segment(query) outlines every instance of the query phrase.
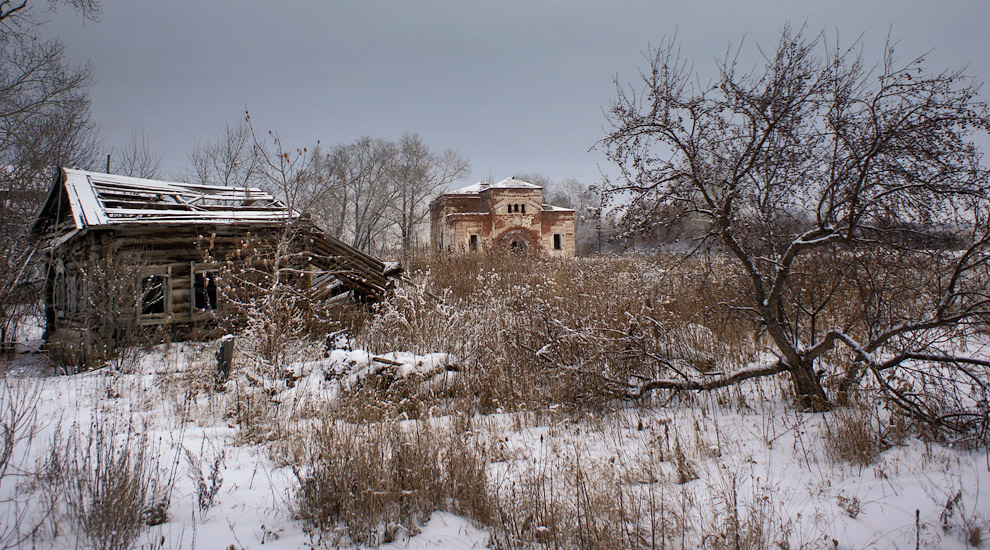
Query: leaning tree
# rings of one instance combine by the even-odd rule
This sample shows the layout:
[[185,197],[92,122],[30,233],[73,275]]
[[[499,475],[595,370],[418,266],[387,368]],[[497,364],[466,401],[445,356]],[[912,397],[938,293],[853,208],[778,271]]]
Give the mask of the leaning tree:
[[[627,198],[627,216],[641,225],[690,219],[706,229],[695,249],[730,257],[746,284],[730,309],[751,317],[778,360],[723,373],[667,373],[659,368],[629,391],[712,389],[752,378],[787,372],[801,406],[817,411],[830,407],[829,387],[842,393],[868,377],[910,414],[945,425],[962,426],[980,414],[976,405],[987,400],[987,362],[959,350],[964,339],[987,328],[990,185],[974,136],[985,136],[990,125],[987,104],[978,97],[979,84],[959,71],[930,72],[921,57],[899,64],[889,41],[876,65],[866,64],[861,45],[843,49],[824,39],[785,29],[774,52],[762,49],[754,70],[741,71],[738,50],[716,63],[715,77],[706,84],[670,39],[651,52],[639,85],[617,85],[618,95],[608,110],[610,130],[600,144],[622,173],[608,191]],[[925,401],[903,378],[918,375],[914,381],[961,380],[971,385],[970,406],[949,410]]]

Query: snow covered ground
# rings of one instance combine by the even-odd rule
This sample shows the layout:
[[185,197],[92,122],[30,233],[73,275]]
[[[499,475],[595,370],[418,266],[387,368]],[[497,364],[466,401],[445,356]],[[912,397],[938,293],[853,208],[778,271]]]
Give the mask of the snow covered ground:
[[[880,457],[861,465],[835,460],[827,450],[840,415],[799,413],[781,398],[777,382],[770,380],[709,395],[686,396],[663,407],[631,407],[597,415],[535,411],[473,418],[471,435],[488,460],[488,484],[497,498],[523,509],[534,499],[533,488],[554,493],[547,499],[561,515],[612,506],[624,518],[649,518],[667,534],[651,541],[649,528],[643,532],[642,547],[732,547],[721,535],[732,528],[782,548],[968,548],[990,537],[990,455],[987,450],[960,450],[890,433]],[[134,545],[143,548],[300,548],[319,546],[319,538],[294,519],[292,499],[298,482],[291,466],[276,464],[264,444],[248,442],[228,413],[232,391],[212,398],[208,392],[183,394],[176,380],[210,364],[211,344],[178,344],[134,352],[125,374],[109,368],[70,376],[54,376],[39,353],[19,353],[6,380],[5,407],[26,395],[38,414],[30,426],[31,438],[19,438],[0,488],[0,536],[17,528],[25,538],[14,545],[37,548],[78,548],[86,542],[71,518],[46,514],[45,495],[33,473],[41,471],[51,453],[52,442],[102,425],[138,433],[154,452],[154,466],[171,488],[165,523],[143,527]],[[360,350],[339,349],[322,359],[293,364],[298,383],[271,388],[273,406],[291,409],[305,402],[333,401],[341,388],[382,367],[429,384],[445,384],[457,374],[455,359],[443,354],[417,355],[398,353],[375,356]],[[511,534],[531,529],[520,524],[484,526],[449,512],[437,511],[415,531],[379,548],[485,548],[496,530]],[[588,504],[611,495],[618,503]],[[214,488],[208,507],[201,499]]]

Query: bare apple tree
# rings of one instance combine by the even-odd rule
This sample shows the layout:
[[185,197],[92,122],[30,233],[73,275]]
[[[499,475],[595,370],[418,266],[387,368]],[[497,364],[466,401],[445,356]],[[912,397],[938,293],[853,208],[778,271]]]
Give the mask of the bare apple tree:
[[[740,71],[739,50],[717,63],[717,74],[707,85],[670,39],[651,52],[640,85],[622,86],[607,113],[611,128],[601,144],[623,175],[608,191],[632,197],[629,209],[641,224],[689,217],[702,221],[707,229],[699,243],[733,260],[745,284],[731,308],[754,320],[778,360],[725,372],[671,372],[658,368],[628,390],[635,395],[657,389],[706,390],[776,373],[788,373],[800,405],[809,410],[827,410],[831,402],[822,380],[838,380],[838,390],[848,389],[868,376],[898,405],[917,418],[962,430],[975,418],[985,423],[989,363],[958,351],[965,338],[987,321],[989,218],[988,174],[972,136],[986,133],[990,125],[986,103],[978,97],[979,84],[959,71],[930,72],[922,57],[899,63],[889,42],[875,66],[865,61],[860,44],[847,49],[824,39],[785,28],[774,51],[763,51],[756,70]],[[927,401],[901,379],[912,377],[923,385],[937,379],[970,383],[978,395],[968,408],[947,410]]]

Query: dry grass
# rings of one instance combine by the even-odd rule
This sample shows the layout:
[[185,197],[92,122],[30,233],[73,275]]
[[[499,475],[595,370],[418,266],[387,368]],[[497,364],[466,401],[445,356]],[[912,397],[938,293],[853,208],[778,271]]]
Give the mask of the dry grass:
[[19,379],[11,374],[6,365],[0,362],[0,486],[16,488],[13,494],[0,496],[0,503],[12,512],[0,515],[0,549],[21,547],[39,528],[43,520],[35,516],[39,504],[29,497],[24,489],[29,483],[37,467],[30,461],[31,451],[41,432],[44,419],[39,418],[37,407],[41,396],[42,384],[37,380]]
[[[529,469],[511,476],[503,483],[497,483],[493,492],[498,503],[494,537],[500,546],[508,548],[579,548],[586,549],[635,548],[657,548],[676,531],[675,525],[683,523],[683,515],[672,500],[658,495],[670,489],[653,482],[645,487],[627,483],[624,468],[613,460],[598,455],[582,444],[565,447],[542,447],[539,453],[548,455],[534,461]],[[644,499],[642,492],[648,492],[652,500]]]
[[774,501],[772,494],[765,492],[740,499],[735,478],[731,478],[731,484],[715,494],[715,512],[703,538],[703,547],[715,550],[761,550],[769,548],[777,548],[787,550],[791,548],[791,524],[779,514],[778,503]]
[[[371,376],[342,391],[323,411],[291,424],[273,414],[268,394],[238,388],[236,416],[249,441],[267,441],[277,463],[293,466],[299,480],[293,511],[321,545],[376,544],[403,538],[434,510],[454,510],[491,529],[497,548],[686,548],[697,542],[712,548],[758,548],[789,543],[789,524],[775,512],[770,495],[756,494],[741,498],[734,482],[698,493],[706,462],[720,459],[720,442],[710,443],[695,421],[693,430],[667,423],[656,433],[647,452],[631,462],[613,461],[574,440],[542,451],[557,458],[534,461],[528,469],[507,475],[497,463],[512,464],[501,434],[445,419],[505,412],[537,422],[593,424],[620,406],[615,380],[669,375],[675,367],[701,373],[741,366],[755,359],[760,344],[753,336],[753,325],[729,307],[733,295],[742,291],[737,274],[714,257],[680,261],[637,258],[598,258],[570,261],[492,256],[438,258],[411,264],[412,286],[402,287],[351,333],[356,347],[372,351],[447,352],[456,358],[460,370],[454,384],[438,390],[410,381]],[[742,394],[729,388],[701,401],[687,394],[677,401],[683,408],[730,407],[751,410]],[[722,533],[702,540],[695,539],[700,528]]]
[[887,446],[883,441],[876,409],[868,407],[861,403],[856,403],[833,411],[825,418],[823,436],[823,447],[828,458],[836,463],[848,463],[859,466],[867,466],[874,463]]
[[375,351],[448,352],[458,358],[465,375],[454,393],[470,403],[473,411],[483,414],[501,411],[538,410],[554,404],[589,411],[608,410],[629,376],[650,377],[671,374],[669,368],[686,368],[701,372],[744,364],[755,356],[751,325],[738,318],[727,305],[733,279],[708,260],[677,263],[645,258],[590,258],[565,261],[541,258],[482,255],[433,258],[412,263],[410,271],[416,287],[399,289],[394,298],[378,306],[376,314],[355,337],[358,346]]
[[48,507],[55,535],[66,524],[84,548],[119,550],[132,548],[145,526],[161,524],[168,520],[172,481],[160,462],[158,450],[128,422],[111,420],[98,414],[88,427],[73,426],[68,435],[55,434],[40,479],[39,488]]
[[[770,488],[743,483],[745,469],[723,469],[723,440],[704,420],[711,413],[751,414],[761,425],[767,449],[798,422],[776,424],[773,414],[787,380],[768,380],[756,391],[729,388],[709,394],[660,395],[638,401],[644,412],[659,404],[687,415],[639,426],[633,449],[603,453],[600,440],[610,437],[605,426],[628,411],[620,391],[628,378],[668,376],[683,368],[697,375],[727,370],[752,362],[765,347],[752,324],[729,306],[745,289],[733,269],[716,258],[701,257],[686,261],[650,258],[598,258],[569,261],[493,256],[438,258],[411,265],[412,286],[399,287],[392,299],[376,306],[370,317],[354,311],[337,319],[315,319],[310,311],[272,301],[244,321],[247,332],[238,338],[235,372],[222,387],[215,383],[212,349],[203,349],[190,366],[161,381],[180,420],[237,423],[239,443],[265,445],[276,467],[292,467],[298,483],[292,496],[292,513],[311,534],[314,545],[379,544],[408,537],[433,511],[455,511],[490,529],[495,548],[799,548]],[[439,387],[388,374],[366,376],[322,403],[293,402],[291,369],[299,362],[324,357],[319,330],[333,332],[346,328],[354,346],[378,354],[397,351],[450,353],[457,363],[455,382]],[[823,438],[800,448],[809,463],[822,449],[835,462],[871,465],[884,447],[876,404],[858,403],[825,416]],[[202,450],[187,457],[201,518],[215,505],[222,486],[222,454]],[[539,449],[513,447],[510,438],[533,440],[533,428],[548,432]],[[116,470],[134,469],[119,456],[107,455]],[[860,513],[851,499],[841,507],[850,516]],[[843,311],[824,311],[822,319],[844,316]],[[713,470],[724,477],[712,483]]]
[[445,427],[417,423],[407,428],[392,422],[358,425],[328,422],[317,431],[311,443],[312,451],[304,466],[295,468],[299,483],[293,513],[312,531],[314,540],[326,546],[335,546],[347,541],[368,544],[379,544],[396,540],[416,532],[417,526],[435,510],[447,510],[461,513],[487,523],[490,515],[485,469],[486,461],[468,443],[465,425]]

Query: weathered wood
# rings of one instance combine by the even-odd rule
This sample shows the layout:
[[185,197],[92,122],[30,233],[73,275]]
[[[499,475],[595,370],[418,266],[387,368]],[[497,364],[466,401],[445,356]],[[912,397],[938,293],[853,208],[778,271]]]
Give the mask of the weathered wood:
[[[382,300],[402,270],[324,233],[301,216],[261,190],[189,185],[62,169],[31,231],[46,259],[61,266],[58,271],[50,268],[46,285],[46,325],[48,334],[88,333],[90,328],[104,326],[103,313],[89,308],[75,309],[76,299],[71,294],[85,291],[70,282],[80,275],[86,280],[103,272],[98,264],[110,260],[129,274],[120,289],[133,294],[131,305],[116,309],[128,318],[119,321],[121,326],[165,326],[169,329],[200,326],[216,319],[214,310],[196,310],[195,274],[208,268],[221,274],[271,270],[276,265],[298,275],[299,285],[308,290],[312,300],[333,300],[351,297],[366,301]],[[143,313],[141,286],[145,276],[165,277],[164,312],[148,306],[148,313]],[[113,338],[101,333],[97,338]],[[236,276],[226,283],[235,284]]]
[[231,371],[234,347],[235,339],[234,335],[227,335],[220,339],[220,347],[216,354],[217,362],[216,383],[218,387],[228,380]]

